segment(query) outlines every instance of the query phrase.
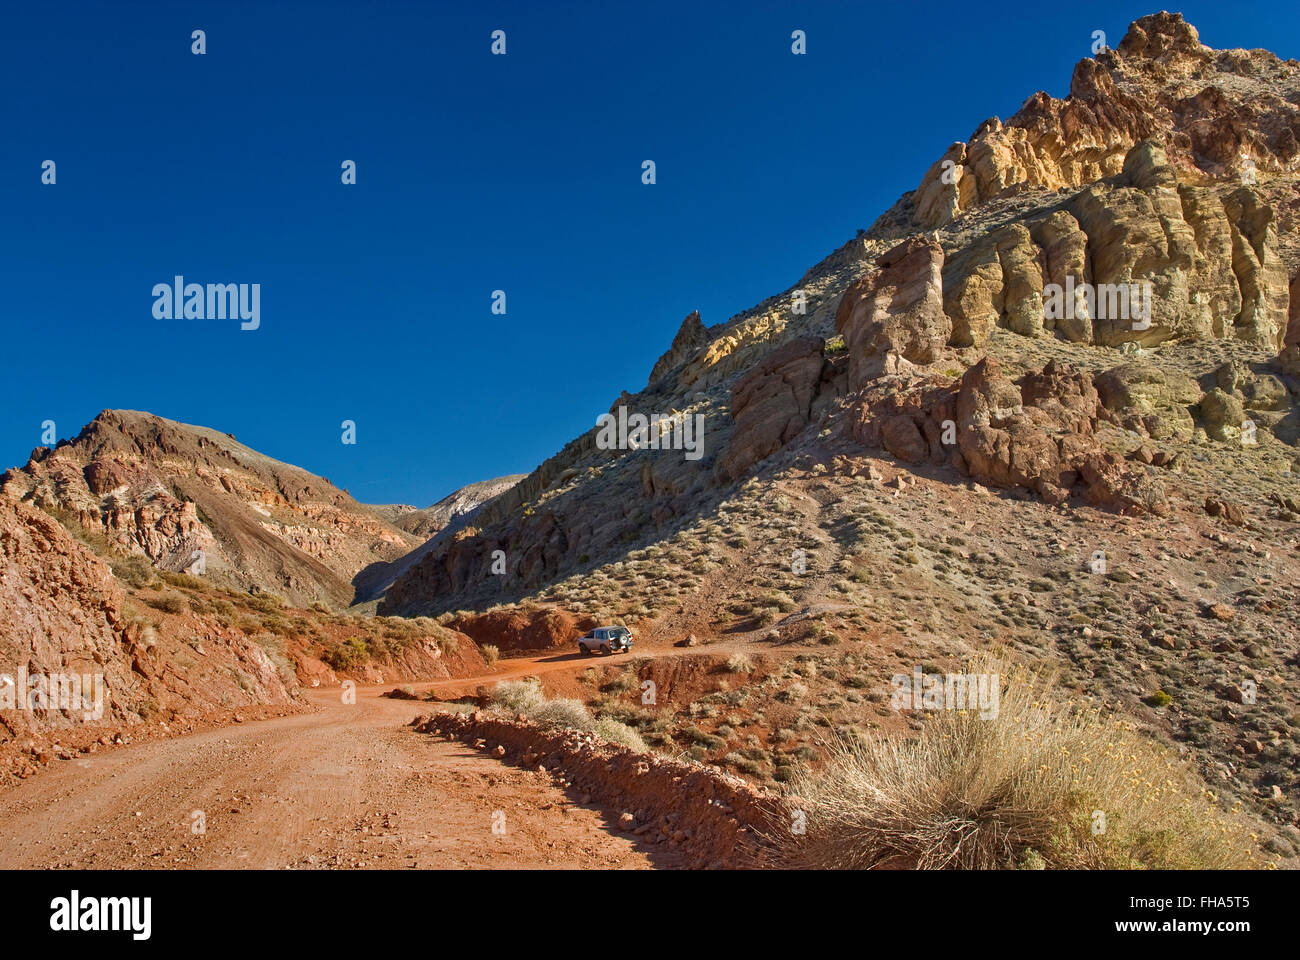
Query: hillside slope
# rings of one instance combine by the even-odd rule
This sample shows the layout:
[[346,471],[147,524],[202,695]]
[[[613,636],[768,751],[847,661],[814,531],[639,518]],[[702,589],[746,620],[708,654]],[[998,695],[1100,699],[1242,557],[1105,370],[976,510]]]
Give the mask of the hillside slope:
[[7,499],[26,502],[71,520],[103,536],[120,551],[142,555],[160,569],[175,572],[195,570],[195,551],[205,554],[205,576],[217,583],[275,593],[302,607],[318,602],[338,608],[352,601],[351,578],[371,562],[397,559],[419,544],[418,537],[387,522],[323,478],[265,456],[212,429],[175,422],[145,412],[105,410],[73,439],[50,449],[38,447],[25,467],[8,470],[0,480],[0,491]]

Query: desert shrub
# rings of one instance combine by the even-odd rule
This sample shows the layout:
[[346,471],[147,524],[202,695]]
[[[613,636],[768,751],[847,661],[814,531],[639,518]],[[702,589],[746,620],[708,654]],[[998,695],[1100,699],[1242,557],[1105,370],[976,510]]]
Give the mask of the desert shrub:
[[1158,690],[1145,699],[1148,705],[1159,708],[1165,707],[1172,703],[1172,698],[1168,693],[1163,690]]
[[641,707],[623,702],[616,701],[603,704],[599,710],[602,718],[616,720],[637,730],[648,732],[657,732],[666,728],[668,721],[654,712]]
[[279,595],[270,593],[259,593],[245,596],[241,598],[246,606],[261,613],[275,613],[287,606],[287,601]]
[[335,645],[325,652],[322,659],[335,670],[348,670],[368,660],[370,656],[370,651],[366,641],[358,637],[352,637],[343,643]]
[[155,580],[155,572],[150,561],[145,557],[138,555],[122,558],[115,558],[110,561],[110,569],[117,578],[131,587],[139,589],[149,587]]
[[189,608],[185,598],[178,594],[172,593],[167,593],[153,598],[145,598],[145,602],[153,608],[166,613],[175,614],[180,613]]
[[212,592],[214,588],[212,584],[201,577],[182,573],[160,570],[157,574],[163,581],[172,586],[203,592]]
[[755,666],[752,660],[744,653],[736,653],[729,658],[726,664],[726,669],[732,673],[751,673],[755,671]]
[[480,651],[487,665],[490,667],[496,664],[500,657],[500,652],[497,646],[490,644],[485,644],[480,647]]
[[808,688],[804,684],[797,682],[793,682],[790,686],[776,694],[776,699],[783,702],[795,702],[806,698],[808,694]]
[[458,638],[453,635],[443,635],[438,637],[436,643],[443,656],[446,657],[453,655],[457,652],[459,645]]
[[295,630],[289,622],[280,617],[274,616],[266,616],[261,618],[260,622],[263,629],[279,636],[284,637],[291,637],[295,636]]
[[603,718],[596,721],[595,726],[595,732],[602,740],[611,743],[625,746],[638,751],[648,751],[649,747],[641,737],[638,732],[628,725],[609,718]]
[[[601,692],[613,695],[623,695],[639,689],[640,683],[638,676],[633,671],[629,670],[616,676],[599,687]],[[595,670],[592,670],[594,682]]]
[[394,617],[387,618],[379,618],[383,636],[390,640],[396,641],[399,648],[403,644],[425,633],[415,621]]
[[512,714],[528,714],[545,701],[540,682],[533,677],[522,680],[512,681],[504,681],[496,685],[489,694],[493,702],[505,712]]
[[[1053,701],[1051,677],[985,661],[968,668],[973,673],[1001,673],[1003,690],[996,716],[983,717],[979,711],[939,710],[928,717],[917,739],[902,741],[869,734],[839,739],[822,771],[797,776],[791,786],[799,807],[807,812],[807,834],[802,837],[781,837],[791,864],[821,868],[868,868],[888,862],[921,868],[1009,868],[1040,860],[1049,868],[1238,868],[1259,865],[1245,829],[1221,812],[1190,771],[1122,719]],[[1094,810],[1105,814],[1105,832],[1093,834]]]
[[548,700],[533,709],[528,715],[530,720],[544,727],[555,727],[572,729],[582,731],[592,731],[595,727],[595,722],[585,705],[579,700],[567,698],[559,698],[554,700]]

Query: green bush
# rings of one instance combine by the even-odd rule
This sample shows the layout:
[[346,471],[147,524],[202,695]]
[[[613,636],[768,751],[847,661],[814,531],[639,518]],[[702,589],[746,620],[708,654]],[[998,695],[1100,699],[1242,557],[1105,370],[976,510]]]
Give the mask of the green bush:
[[371,655],[366,641],[356,637],[352,637],[342,644],[338,644],[325,652],[322,659],[335,670],[346,671],[367,661]]

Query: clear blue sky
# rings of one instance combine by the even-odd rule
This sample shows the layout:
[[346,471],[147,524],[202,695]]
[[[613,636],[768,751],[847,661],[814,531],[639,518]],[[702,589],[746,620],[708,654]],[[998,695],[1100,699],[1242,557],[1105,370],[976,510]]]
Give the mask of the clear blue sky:
[[[1095,28],[1117,45],[1131,19],[1158,9],[1153,3],[1027,4],[1022,17],[995,5],[973,15],[970,3],[397,3],[5,3],[0,26],[0,263],[6,340],[0,466],[24,464],[47,418],[68,438],[103,408],[135,408],[233,433],[251,447],[326,476],[364,501],[427,504],[468,481],[531,469],[596,420],[624,388],[636,391],[690,309],[714,325],[785,287],[909,190],[944,149],[992,114],[1007,118],[1038,88],[1064,97],[1074,62],[1088,54]],[[1300,9],[1295,4],[1195,2],[1180,7],[1210,46],[1268,47],[1284,57],[1300,56]],[[154,319],[151,287],[178,274],[196,282],[261,283],[261,330],[241,333],[235,321]],[[489,54],[491,31],[507,31],[507,55]],[[793,29],[807,31],[808,55],[790,54]],[[342,161],[357,162],[358,185],[340,184]],[[508,314],[491,315],[492,290],[506,290]],[[358,444],[340,443],[342,420],[357,421]],[[206,30],[207,54],[191,55],[191,31]],[[41,163],[57,162],[57,185],[41,185]],[[640,183],[644,159],[657,162],[657,185]]]

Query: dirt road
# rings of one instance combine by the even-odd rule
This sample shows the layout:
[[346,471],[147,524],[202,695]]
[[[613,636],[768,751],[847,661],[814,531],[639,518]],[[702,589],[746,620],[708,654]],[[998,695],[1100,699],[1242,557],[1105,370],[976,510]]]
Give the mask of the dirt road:
[[169,740],[146,742],[55,765],[30,780],[0,792],[0,868],[639,868],[674,865],[671,852],[639,843],[614,829],[620,811],[581,805],[547,775],[511,767],[460,745],[415,733],[405,724],[429,705],[380,698],[387,686],[359,689],[356,704],[343,704],[337,689],[312,693],[316,713],[242,724]]

